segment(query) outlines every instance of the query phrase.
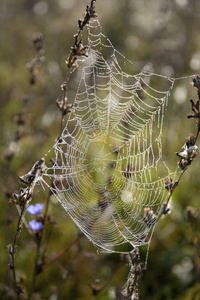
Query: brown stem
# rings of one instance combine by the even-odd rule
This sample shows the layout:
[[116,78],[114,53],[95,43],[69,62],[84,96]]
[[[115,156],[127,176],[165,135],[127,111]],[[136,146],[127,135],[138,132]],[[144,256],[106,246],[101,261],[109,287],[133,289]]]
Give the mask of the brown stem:
[[16,274],[15,265],[15,261],[16,243],[19,236],[20,230],[21,232],[21,227],[22,219],[25,209],[26,206],[24,205],[21,210],[20,216],[18,220],[16,232],[14,238],[12,245],[11,258],[11,268],[12,270],[14,283],[17,294],[18,299],[19,297],[19,296],[22,292],[21,288],[20,287],[17,283]]
[[[4,187],[6,187],[5,192],[5,228],[6,244],[8,245],[10,243],[11,239],[10,229],[9,222],[10,224],[9,219],[10,212],[9,203],[9,196],[7,192],[9,191],[9,181],[8,181],[10,176],[11,170],[12,157],[8,162],[7,168],[7,172],[6,181],[4,182],[5,186]],[[9,275],[8,278],[8,284],[10,287],[11,289],[12,284],[12,280]],[[10,262],[10,257],[8,257],[8,265]],[[3,184],[1,188],[3,189],[3,188]]]
[[[79,38],[82,32],[86,25],[87,24],[89,23],[91,19],[96,17],[97,16],[95,10],[94,3],[95,5],[96,0],[91,0],[90,4],[90,8],[89,6],[86,7],[86,11],[84,15],[84,19],[82,20],[78,20],[78,23],[79,27],[78,32],[74,35],[75,39],[74,44],[69,54],[67,62],[66,62],[68,66],[66,80],[66,86],[64,90],[64,93],[62,106],[61,110],[62,116],[61,115],[60,134],[60,138],[63,130],[64,116],[64,107],[69,87],[70,70],[74,65],[75,62],[77,58],[77,56],[87,56],[87,55],[84,51],[82,52],[81,53],[82,47],[81,49],[82,42]],[[88,46],[83,47],[85,51],[88,47]]]
[[[183,175],[187,169],[187,166],[180,175],[177,181],[177,182],[176,186],[172,189],[170,190],[169,195],[165,203],[165,207],[167,207],[170,200],[172,196],[180,181]],[[156,222],[158,222],[160,218],[161,218],[163,214],[161,213],[158,217]]]
[[[50,201],[50,197],[52,193],[51,194],[51,190],[49,190],[48,196],[46,201],[45,210],[44,214],[43,225],[45,225],[47,217],[48,210]],[[52,185],[54,183],[51,183],[51,187]]]
[[[45,225],[47,217],[48,210],[50,201],[51,191],[49,191],[48,197],[46,203],[44,216],[43,223],[43,229],[41,239],[42,240],[46,233],[46,229]],[[45,255],[47,250],[48,244],[49,238],[50,240],[51,231],[50,229],[50,232],[48,236],[46,246],[44,248],[41,260],[42,266],[44,263]],[[51,228],[52,230],[52,225]]]
[[[197,104],[198,102],[198,108],[197,106],[198,112],[199,115],[200,113],[200,87],[198,84],[197,90],[198,100]],[[197,123],[197,129],[196,142],[199,134],[200,128],[200,118],[198,118]]]
[[40,253],[41,245],[43,238],[45,234],[45,225],[47,217],[48,210],[50,199],[51,194],[51,190],[49,190],[48,196],[46,202],[44,215],[43,222],[43,229],[41,233],[41,235],[38,240],[36,238],[37,249],[34,266],[34,271],[31,286],[28,297],[27,299],[29,300],[31,297],[34,290],[35,283],[37,275],[41,272],[38,269],[39,265],[42,269],[43,267],[43,263],[46,251],[46,247],[44,250],[42,258],[40,263],[39,264],[40,257]]
[[38,274],[39,259],[40,251],[41,244],[41,240],[39,240],[37,244],[37,250],[35,260],[34,266],[34,270],[31,286],[28,296],[27,300],[30,300],[33,292],[34,290],[36,278]]
[[[43,229],[42,234],[37,244],[37,251],[35,260],[35,264],[33,277],[31,286],[28,298],[29,300],[33,292],[36,279],[38,272],[39,261],[41,244],[44,234],[44,230],[46,221],[49,203],[51,192],[50,190],[46,203],[43,224]],[[62,115],[61,114],[60,133],[60,137],[61,137],[63,129],[64,119],[64,108],[68,91],[69,87],[70,72],[71,66],[72,65],[68,66],[66,77],[66,87],[64,88],[63,95],[63,99],[61,111]],[[75,243],[79,237],[78,237],[68,245],[53,261],[49,263],[49,265],[51,264],[64,254],[71,246],[71,245]],[[42,265],[43,263],[44,259],[47,248],[47,245],[46,248],[44,250],[41,262]],[[93,7],[93,3],[96,1],[92,0],[91,3],[91,10]],[[81,34],[81,30],[79,28],[78,32],[78,36]],[[87,22],[86,22],[83,27],[85,26]],[[41,266],[42,268],[44,267],[42,266]]]
[[64,90],[63,97],[62,107],[61,112],[62,115],[61,116],[60,133],[60,138],[63,130],[64,118],[64,112],[63,114],[65,103],[65,99],[66,99],[69,87],[70,71],[69,67],[67,70],[66,79],[66,86]]

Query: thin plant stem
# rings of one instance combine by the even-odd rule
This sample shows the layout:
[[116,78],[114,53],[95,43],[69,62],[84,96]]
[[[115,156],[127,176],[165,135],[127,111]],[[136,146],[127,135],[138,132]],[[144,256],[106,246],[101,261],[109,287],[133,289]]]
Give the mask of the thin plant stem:
[[[6,244],[8,245],[10,242],[11,238],[9,222],[9,212],[10,214],[9,205],[7,192],[8,190],[8,181],[10,176],[11,170],[11,168],[12,158],[8,161],[7,170],[6,183],[5,200],[5,228]],[[12,285],[12,280],[9,275],[8,278],[8,283],[11,288]],[[8,256],[8,265],[10,261]]]
[[[86,14],[83,21],[79,21],[79,29],[77,34],[76,34],[74,47],[71,49],[73,49],[70,53],[68,60],[68,67],[66,77],[65,87],[63,89],[63,98],[61,104],[59,108],[61,112],[60,133],[60,137],[61,137],[63,129],[64,119],[65,113],[66,115],[65,107],[67,100],[67,94],[69,89],[70,71],[75,61],[75,58],[77,54],[78,53],[74,51],[76,46],[80,47],[81,45],[81,41],[78,42],[78,38],[80,35],[82,30],[92,17],[95,17],[94,4],[95,0],[92,0],[90,8],[86,10]],[[38,272],[39,262],[40,256],[40,252],[43,236],[44,238],[44,230],[47,217],[47,215],[49,204],[51,193],[51,191],[50,191],[47,198],[43,222],[43,229],[40,237],[37,243],[37,249],[34,267],[34,272],[30,290],[29,293],[28,299],[30,299],[32,294],[34,290],[35,283]],[[68,250],[71,246],[73,244],[77,241],[78,238],[77,238],[69,244],[58,256],[56,260]],[[43,263],[45,255],[47,248],[47,244],[46,246],[43,253],[42,259],[40,263],[42,265],[40,266],[43,270]],[[84,52],[81,55],[87,56]],[[88,48],[87,45],[84,49],[86,50]]]
[[11,268],[12,270],[14,283],[18,298],[19,298],[19,296],[22,292],[21,288],[18,286],[16,278],[15,260],[16,245],[19,234],[21,230],[21,225],[23,216],[26,206],[24,206],[26,205],[22,206],[21,212],[18,220],[16,232],[14,238],[12,245],[11,258]]
[[[49,205],[51,193],[51,191],[49,191],[48,196],[46,202],[44,215],[43,222],[43,229],[41,233],[41,235],[38,240],[36,240],[37,247],[35,260],[34,267],[34,271],[32,279],[31,287],[29,292],[28,299],[30,299],[34,290],[36,279],[37,275],[40,273],[38,269],[39,265],[40,255],[40,251],[43,238],[45,234],[45,226],[44,226],[46,222]],[[42,267],[45,255],[46,249],[45,249],[43,254],[43,258],[41,261],[41,267]]]
[[34,266],[34,271],[32,279],[32,281],[28,296],[27,300],[31,299],[32,294],[34,290],[36,279],[38,272],[38,265],[40,252],[41,242],[42,241],[38,241],[36,254]]
[[[169,203],[169,202],[171,199],[174,192],[176,188],[180,182],[183,176],[187,169],[186,167],[180,175],[177,181],[176,187],[170,190],[169,195],[165,203],[165,207],[167,207]],[[157,221],[157,222],[159,221],[163,214],[162,213],[158,216]]]
[[64,120],[64,115],[63,110],[64,112],[64,107],[68,92],[69,86],[70,74],[70,70],[68,67],[66,77],[66,88],[64,89],[63,98],[61,110],[61,117],[60,132],[60,138],[63,130]]

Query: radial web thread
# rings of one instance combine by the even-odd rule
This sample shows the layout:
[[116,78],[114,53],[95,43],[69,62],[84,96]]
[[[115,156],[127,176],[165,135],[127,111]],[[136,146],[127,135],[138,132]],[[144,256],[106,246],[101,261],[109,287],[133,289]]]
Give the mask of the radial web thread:
[[162,144],[163,124],[170,92],[174,85],[175,79],[145,71],[132,75],[134,65],[116,50],[110,41],[102,32],[98,21],[93,21],[88,27],[88,33],[89,55],[79,68],[82,72],[72,109],[61,137],[52,148],[55,153],[55,162],[53,166],[47,169],[42,180],[47,184],[46,178],[53,178],[53,185],[49,187],[69,215],[81,230],[95,246],[106,252],[129,252],[137,246],[150,243],[152,233],[158,217],[162,212],[162,207],[169,195],[164,185],[165,180],[174,175],[167,167],[162,156]]

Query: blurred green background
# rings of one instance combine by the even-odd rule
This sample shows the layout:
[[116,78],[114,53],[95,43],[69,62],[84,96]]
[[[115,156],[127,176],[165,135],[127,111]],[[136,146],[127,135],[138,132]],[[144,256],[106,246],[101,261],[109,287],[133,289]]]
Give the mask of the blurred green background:
[[[6,247],[12,240],[15,233],[18,216],[15,206],[9,203],[10,196],[21,187],[18,177],[28,172],[34,163],[51,148],[59,134],[60,122],[60,114],[55,103],[62,94],[60,86],[65,79],[67,68],[65,62],[74,40],[73,36],[77,31],[77,21],[83,14],[88,1],[78,0],[37,1],[27,0],[1,0],[0,7],[0,146],[1,159],[0,178],[0,222],[1,226],[0,245],[0,299],[15,299],[12,289],[12,277],[8,267],[10,259]],[[115,48],[140,67],[148,65],[157,73],[173,77],[178,77],[200,73],[200,1],[196,0],[123,0],[97,0],[96,9],[103,31],[111,40]],[[199,156],[186,173],[173,196],[172,213],[157,224],[151,244],[147,269],[140,283],[140,298],[146,300],[173,299],[200,300],[200,247],[199,243],[200,233],[199,187],[200,181]],[[119,254],[98,254],[92,244],[85,237],[77,238],[80,232],[66,214],[63,208],[52,198],[49,213],[56,223],[51,232],[47,250],[47,263],[71,243],[73,244],[60,259],[45,269],[37,278],[35,291],[31,299],[117,299],[116,295],[125,282],[129,269]],[[172,136],[163,147],[166,160],[176,162],[175,152],[180,150],[188,133],[196,133],[195,122],[186,118],[190,111],[190,99],[196,97],[196,92],[191,83],[191,78],[179,83],[171,97],[168,107],[167,126],[163,129]],[[31,283],[35,253],[35,243],[24,226],[17,244],[16,269],[18,279],[24,288],[24,294],[20,297],[25,299]],[[32,35],[41,31],[45,37],[45,61],[39,67],[35,85],[30,85],[30,75],[26,67],[27,63],[34,57],[35,51],[31,43]],[[34,192],[33,203],[45,201],[48,192],[37,186]],[[25,111],[25,124],[17,125],[17,114]],[[186,209],[189,205],[195,209],[194,217],[189,218]],[[99,293],[93,295],[91,286],[100,287]],[[75,72],[72,78],[71,88],[76,89]],[[141,248],[141,255],[145,257],[146,249]],[[31,219],[27,214],[27,220]]]

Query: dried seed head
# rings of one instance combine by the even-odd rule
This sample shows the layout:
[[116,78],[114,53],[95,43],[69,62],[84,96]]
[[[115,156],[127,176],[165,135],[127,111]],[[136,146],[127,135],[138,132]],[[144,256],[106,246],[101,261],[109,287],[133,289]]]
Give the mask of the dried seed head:
[[200,77],[198,75],[194,78],[193,79],[193,83],[194,87],[199,88],[200,88]]
[[13,246],[14,245],[10,244],[8,246],[7,244],[7,249],[9,254],[12,255],[16,252],[16,246],[14,249]]
[[61,102],[58,98],[56,102],[57,106],[62,113],[63,116],[71,112],[71,110],[73,106],[73,104],[69,104],[67,103],[67,99],[65,96],[64,102],[62,99]]
[[93,0],[91,2],[90,8],[87,4],[86,9],[86,11],[84,17],[84,19],[82,20],[78,20],[78,25],[80,30],[83,30],[84,26],[89,23],[89,22],[92,18],[96,18],[97,16],[94,5],[94,3],[97,1]]
[[171,177],[164,182],[165,183],[165,187],[167,190],[171,190],[173,187],[173,180],[174,182],[173,177]]
[[19,177],[19,178],[22,182],[28,186],[32,185],[34,182],[34,184],[40,179],[44,172],[46,168],[45,163],[45,162],[44,158],[42,158],[34,164],[31,170],[31,171],[24,175]]
[[157,219],[157,217],[152,209],[149,208],[151,207],[144,207],[144,212],[142,220],[147,224],[147,226],[151,227],[152,225],[156,223]]
[[164,202],[166,203],[163,203],[162,210],[162,214],[166,215],[169,214],[170,214],[171,210],[171,206],[169,202],[168,203]]
[[165,188],[169,191],[173,191],[176,187],[178,185],[178,181],[174,181],[173,177],[171,177],[164,182],[165,186]]
[[61,85],[61,89],[62,91],[66,91],[67,89],[67,82],[65,80]]
[[31,199],[32,195],[32,191],[28,188],[21,188],[19,191],[19,193],[14,193],[13,196],[15,199],[15,200],[10,199],[12,200],[10,202],[14,203],[21,206],[25,206],[27,202]]
[[185,170],[185,169],[189,164],[188,160],[182,159],[178,162],[178,165],[181,170]]
[[194,146],[196,143],[196,136],[192,134],[189,134],[189,137],[186,138],[186,144],[189,149],[190,146]]

